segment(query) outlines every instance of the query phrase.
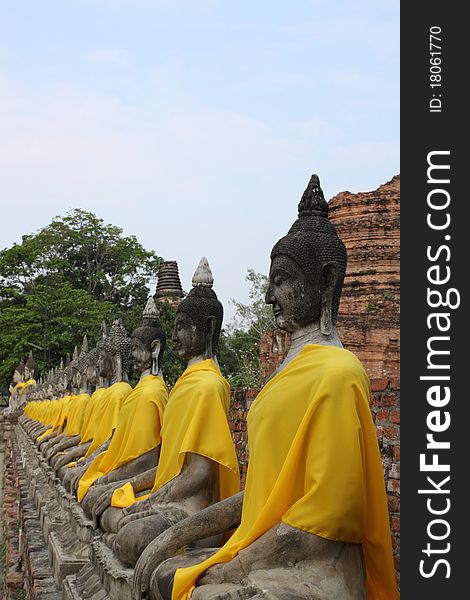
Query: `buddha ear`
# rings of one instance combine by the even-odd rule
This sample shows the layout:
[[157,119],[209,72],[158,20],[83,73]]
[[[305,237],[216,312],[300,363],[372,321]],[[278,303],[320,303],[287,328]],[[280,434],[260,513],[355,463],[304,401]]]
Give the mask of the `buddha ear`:
[[204,359],[213,358],[213,348],[212,344],[215,327],[215,316],[209,316],[206,320],[205,345]]
[[120,354],[117,354],[114,361],[115,373],[114,372],[117,381],[119,382],[123,380],[123,376],[122,361]]
[[337,262],[333,261],[324,264],[322,268],[321,278],[320,282],[321,298],[320,328],[323,335],[327,336],[331,334],[333,326],[332,303],[335,290],[338,278],[338,274],[339,270]]
[[151,375],[158,375],[159,367],[159,357],[161,349],[161,340],[157,338],[151,344],[151,354],[152,360]]

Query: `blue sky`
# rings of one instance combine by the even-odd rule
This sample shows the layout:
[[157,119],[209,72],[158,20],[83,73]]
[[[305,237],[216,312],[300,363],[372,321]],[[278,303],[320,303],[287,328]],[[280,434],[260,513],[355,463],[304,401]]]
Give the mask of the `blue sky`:
[[228,298],[246,300],[248,291],[244,278],[247,267],[267,273],[271,246],[289,227],[296,215],[296,206],[312,172],[319,173],[326,198],[342,191],[371,191],[399,172],[399,4],[397,0],[284,1],[150,0],[17,0],[0,5],[0,155],[1,247],[8,246],[72,208],[82,207],[117,225],[165,258],[179,260],[183,288],[189,290],[191,276],[201,256],[206,255],[214,271],[216,290],[231,316]]

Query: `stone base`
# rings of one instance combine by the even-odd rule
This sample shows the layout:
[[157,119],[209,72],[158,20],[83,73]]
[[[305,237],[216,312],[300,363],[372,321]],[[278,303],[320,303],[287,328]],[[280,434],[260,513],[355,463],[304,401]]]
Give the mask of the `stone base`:
[[113,552],[104,542],[98,540],[91,543],[91,560],[95,570],[103,584],[104,588],[111,599],[132,600],[132,587],[133,569],[127,568],[117,559]]
[[115,600],[108,596],[98,576],[94,571],[92,566],[88,565],[75,575],[70,575],[65,578],[63,582],[63,600],[82,600],[85,598],[88,600]]
[[48,550],[49,560],[52,566],[55,583],[60,586],[67,575],[71,575],[77,573],[84,566],[89,563],[88,548],[75,549],[75,552],[71,552],[64,548],[58,532],[53,531],[49,534],[48,543]]

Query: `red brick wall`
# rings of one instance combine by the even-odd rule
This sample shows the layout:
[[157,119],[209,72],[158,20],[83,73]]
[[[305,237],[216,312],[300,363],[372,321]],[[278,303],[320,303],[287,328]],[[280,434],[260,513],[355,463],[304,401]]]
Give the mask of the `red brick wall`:
[[282,362],[286,356],[290,343],[290,334],[280,329],[276,329],[265,332],[261,337],[259,354],[260,358],[260,380],[263,384],[268,378]]
[[348,250],[348,263],[339,312],[338,327],[340,337],[345,347],[357,355],[371,378],[399,377],[399,344],[400,336],[399,321],[400,277],[400,176],[395,177],[374,191],[354,194],[344,191],[329,201],[329,217]]

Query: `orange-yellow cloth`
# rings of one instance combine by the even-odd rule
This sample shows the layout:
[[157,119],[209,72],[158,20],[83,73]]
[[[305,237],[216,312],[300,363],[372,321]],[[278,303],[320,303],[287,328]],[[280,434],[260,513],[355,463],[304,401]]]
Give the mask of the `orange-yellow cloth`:
[[66,396],[57,401],[60,407],[56,413],[55,419],[50,428],[36,439],[39,442],[48,435],[57,429],[58,434],[62,433],[62,430],[67,418],[67,408],[71,398],[70,396]]
[[36,380],[32,378],[23,384],[23,385],[19,395],[20,395],[20,399],[23,396],[27,388],[31,386],[32,385],[36,385]]
[[85,408],[91,397],[86,393],[74,397],[72,399],[65,430],[65,434],[67,437],[79,435],[80,433],[83,421]]
[[224,546],[210,558],[196,566],[177,570],[171,600],[189,599],[197,577],[212,565],[229,561],[258,538],[281,521],[291,526],[328,539],[362,543],[367,573],[366,587],[368,600],[394,600],[398,597],[395,580],[385,488],[377,438],[369,407],[369,381],[361,363],[350,351],[330,346],[308,345],[281,372],[271,379],[261,391],[248,413],[248,437],[250,457],[240,526]]
[[141,380],[123,402],[114,434],[108,449],[97,456],[90,465],[80,481],[77,493],[77,499],[81,502],[96,479],[101,477],[137,458],[161,444],[161,428],[164,410],[168,399],[168,391],[164,382],[160,377],[149,375]]
[[85,455],[85,459],[103,444],[112,436],[113,432],[116,427],[121,406],[123,402],[132,390],[132,387],[126,382],[119,382],[110,386],[103,397],[101,406],[101,410],[96,412],[95,429],[92,442]]
[[14,387],[10,395],[10,401],[17,390],[19,395],[20,395],[23,387],[25,386],[25,382],[18,382]]
[[[170,394],[163,421],[161,451],[152,493],[156,491],[180,473],[187,452],[203,455],[218,463],[220,500],[239,492],[240,484],[239,467],[227,420],[230,400],[230,388],[228,383],[223,377],[218,367],[211,358],[188,367],[178,380]],[[124,508],[149,496],[147,495],[135,497],[131,484],[128,483],[115,491],[112,498],[111,506]]]
[[94,433],[96,412],[102,401],[106,393],[106,388],[98,388],[92,395],[85,410],[82,428],[80,433],[81,437],[80,445],[92,441]]
[[71,408],[73,406],[73,402],[75,395],[70,396],[63,397],[63,405],[59,420],[59,422],[57,430],[59,435],[63,432],[66,427],[68,421]]

